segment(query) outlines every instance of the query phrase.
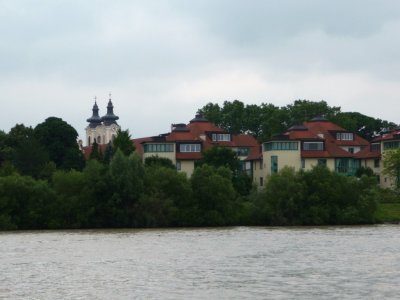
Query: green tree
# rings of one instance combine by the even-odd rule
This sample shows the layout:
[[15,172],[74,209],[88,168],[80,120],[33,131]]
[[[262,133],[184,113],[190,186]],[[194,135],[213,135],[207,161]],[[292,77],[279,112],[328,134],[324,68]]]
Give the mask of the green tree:
[[222,114],[220,106],[216,103],[217,104],[214,104],[210,102],[210,103],[207,104],[202,108],[198,110],[207,120],[213,123],[218,126],[222,127]]
[[203,158],[199,161],[197,163],[198,166],[206,164],[217,168],[220,167],[225,167],[232,171],[232,182],[235,189],[238,193],[244,196],[249,194],[252,187],[252,181],[251,177],[243,173],[241,169],[241,162],[238,157],[236,153],[230,148],[221,146],[217,146],[210,148],[203,152]]
[[364,175],[370,177],[374,176],[374,174],[373,170],[369,167],[365,167],[361,166],[362,167],[358,168],[355,174],[355,176],[359,178],[363,176]]
[[318,166],[308,171],[295,172],[294,169],[284,168],[279,172],[268,179],[265,189],[253,198],[254,208],[254,219],[256,224],[281,225],[324,225],[372,223],[376,220],[374,216],[377,206],[376,180],[372,177],[363,176],[359,179],[345,176],[329,170],[324,166]]
[[19,144],[14,150],[14,155],[13,162],[15,166],[22,175],[26,175],[31,176],[35,178],[40,178],[43,170],[45,166],[49,161],[49,157],[47,151],[32,135],[24,141]]
[[328,119],[332,118],[334,116],[340,112],[340,107],[330,107],[325,101],[321,101],[317,102],[306,100],[297,100],[292,104],[287,105],[286,108],[288,110],[289,114],[288,126],[301,123],[305,121],[308,121],[315,117],[319,116],[323,116]]
[[29,176],[11,175],[12,176],[0,177],[0,223],[1,229],[41,229],[48,228],[48,218],[50,210],[49,209],[52,202],[54,202],[55,197],[54,193],[46,181],[35,180]]
[[151,166],[155,166],[164,167],[172,169],[176,169],[175,165],[173,163],[170,159],[162,157],[156,156],[145,157],[145,162],[144,162],[146,167]]
[[49,159],[47,151],[34,136],[34,130],[30,127],[26,127],[22,124],[18,124],[12,128],[3,143],[8,147],[7,154],[7,158],[16,168],[20,174],[25,175],[32,176],[36,178],[39,178],[42,169]]
[[190,180],[192,186],[194,205],[191,215],[192,221],[194,225],[205,226],[216,226],[234,224],[234,217],[237,215],[235,203],[237,199],[237,194],[234,188],[233,189],[231,171],[225,167],[216,168],[205,164],[195,169]]
[[129,130],[122,130],[118,129],[117,135],[113,142],[113,147],[116,152],[118,148],[124,154],[128,156],[135,151],[135,147],[132,141],[131,136],[129,132]]
[[396,189],[400,190],[400,149],[391,149],[393,150],[388,150],[384,152],[383,157],[383,174],[387,175],[391,177],[395,180],[396,188]]
[[58,168],[66,170],[74,169],[81,170],[84,165],[84,160],[83,155],[78,146],[77,139],[78,134],[74,128],[60,118],[52,117],[48,117],[44,122],[37,125],[34,130],[34,136],[48,152],[50,160],[54,162]]
[[103,161],[104,159],[104,163],[109,164],[111,161],[113,154],[114,150],[111,142],[109,142],[106,147],[105,149],[104,156]]
[[92,150],[90,154],[90,159],[97,159],[99,161],[103,161],[103,156],[101,150],[100,151],[99,146],[96,141],[97,140],[95,140],[92,145]]
[[237,155],[231,148],[220,146],[215,146],[208,149],[203,152],[203,158],[198,162],[198,166],[199,165],[207,164],[216,167],[226,167],[231,170],[233,174],[237,173],[240,168],[240,161]]
[[86,187],[85,175],[81,172],[73,170],[69,171],[60,170],[55,172],[54,173],[52,179],[52,186],[57,196],[56,200],[51,209],[51,219],[50,217],[49,227],[54,228],[83,228],[88,227],[89,223],[88,219],[91,208],[89,199],[88,190]]
[[84,199],[87,203],[87,226],[90,227],[100,228],[109,227],[115,227],[116,222],[113,218],[114,216],[113,212],[114,208],[114,204],[111,200],[114,192],[114,188],[112,185],[110,173],[109,169],[109,165],[103,164],[96,160],[89,160],[86,165],[83,171],[84,179],[84,189],[81,195],[85,195]]
[[145,167],[144,193],[140,197],[136,210],[135,218],[137,226],[155,227],[156,226],[183,226],[192,225],[192,221],[187,214],[193,204],[192,199],[192,192],[190,184],[185,174],[178,172],[174,169],[155,164]]
[[118,149],[114,155],[110,165],[110,171],[111,187],[113,192],[111,197],[109,200],[113,214],[112,218],[115,222],[112,226],[128,226],[134,223],[133,217],[134,213],[134,207],[143,192],[143,184],[144,171],[141,159],[138,155],[134,153],[127,157]]
[[291,168],[285,167],[278,173],[271,176],[268,180],[264,189],[255,196],[255,204],[254,219],[257,224],[264,225],[301,225],[301,206],[305,199],[305,189],[304,185],[301,181],[301,177]]

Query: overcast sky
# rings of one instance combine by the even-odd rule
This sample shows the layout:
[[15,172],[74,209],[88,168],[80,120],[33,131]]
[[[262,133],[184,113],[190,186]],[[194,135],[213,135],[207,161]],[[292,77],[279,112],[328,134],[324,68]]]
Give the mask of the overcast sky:
[[370,116],[400,123],[400,1],[394,0],[199,0],[108,1],[75,0],[0,0],[0,86],[1,108],[0,129],[7,131],[17,123],[35,126],[49,116],[61,117],[75,128],[84,140],[84,132],[96,95],[101,115],[105,114],[109,92],[111,92],[115,112],[123,129],[129,129],[134,138],[168,132],[172,123],[188,122],[200,108],[209,102],[222,104],[224,100],[240,100],[247,104],[273,103],[278,106],[285,106],[297,99],[326,100],[330,106],[340,106],[343,111],[357,111]]

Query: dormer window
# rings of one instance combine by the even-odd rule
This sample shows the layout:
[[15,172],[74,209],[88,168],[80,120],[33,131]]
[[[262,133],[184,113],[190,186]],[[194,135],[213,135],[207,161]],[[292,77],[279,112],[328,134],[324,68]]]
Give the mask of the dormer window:
[[231,135],[229,134],[213,133],[212,136],[212,141],[231,141]]
[[339,132],[337,133],[336,134],[336,140],[343,140],[350,141],[354,140],[354,136],[353,133],[349,132]]

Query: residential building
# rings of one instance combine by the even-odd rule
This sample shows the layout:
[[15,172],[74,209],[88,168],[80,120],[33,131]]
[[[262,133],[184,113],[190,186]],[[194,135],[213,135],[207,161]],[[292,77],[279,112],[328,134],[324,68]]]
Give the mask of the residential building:
[[397,178],[392,178],[385,174],[381,172],[383,167],[382,163],[382,159],[387,151],[400,148],[400,129],[396,129],[383,133],[372,140],[369,155],[372,157],[366,161],[367,165],[372,168],[377,175],[379,175],[380,185],[385,188],[391,188],[395,186]]
[[[194,172],[195,162],[201,159],[204,151],[215,146],[223,146],[232,149],[238,156],[242,163],[242,171],[253,177],[254,175],[260,176],[258,171],[254,172],[254,165],[260,162],[261,157],[261,153],[259,144],[253,136],[245,134],[234,134],[226,131],[205,119],[201,114],[197,114],[188,124],[181,123],[177,124],[172,124],[170,132],[156,136],[139,139],[134,140],[138,153],[141,154],[144,160],[148,157],[155,156],[167,158],[171,160],[178,170],[184,172],[189,176]],[[255,182],[259,183],[259,178],[254,178]]]
[[329,169],[345,175],[354,175],[360,164],[357,154],[364,149],[369,149],[369,142],[352,132],[346,130],[322,117],[317,117],[303,124],[290,127],[285,133],[274,137],[270,140],[263,143],[263,159],[266,176],[276,173],[286,166],[292,167],[297,171],[302,169],[308,170],[317,165],[326,165]]

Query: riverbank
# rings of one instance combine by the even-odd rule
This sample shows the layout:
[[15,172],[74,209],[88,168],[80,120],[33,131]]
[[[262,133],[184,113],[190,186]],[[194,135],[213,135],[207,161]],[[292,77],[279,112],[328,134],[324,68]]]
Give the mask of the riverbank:
[[400,223],[400,203],[380,203],[378,207],[376,214],[377,219],[382,222],[385,223]]

